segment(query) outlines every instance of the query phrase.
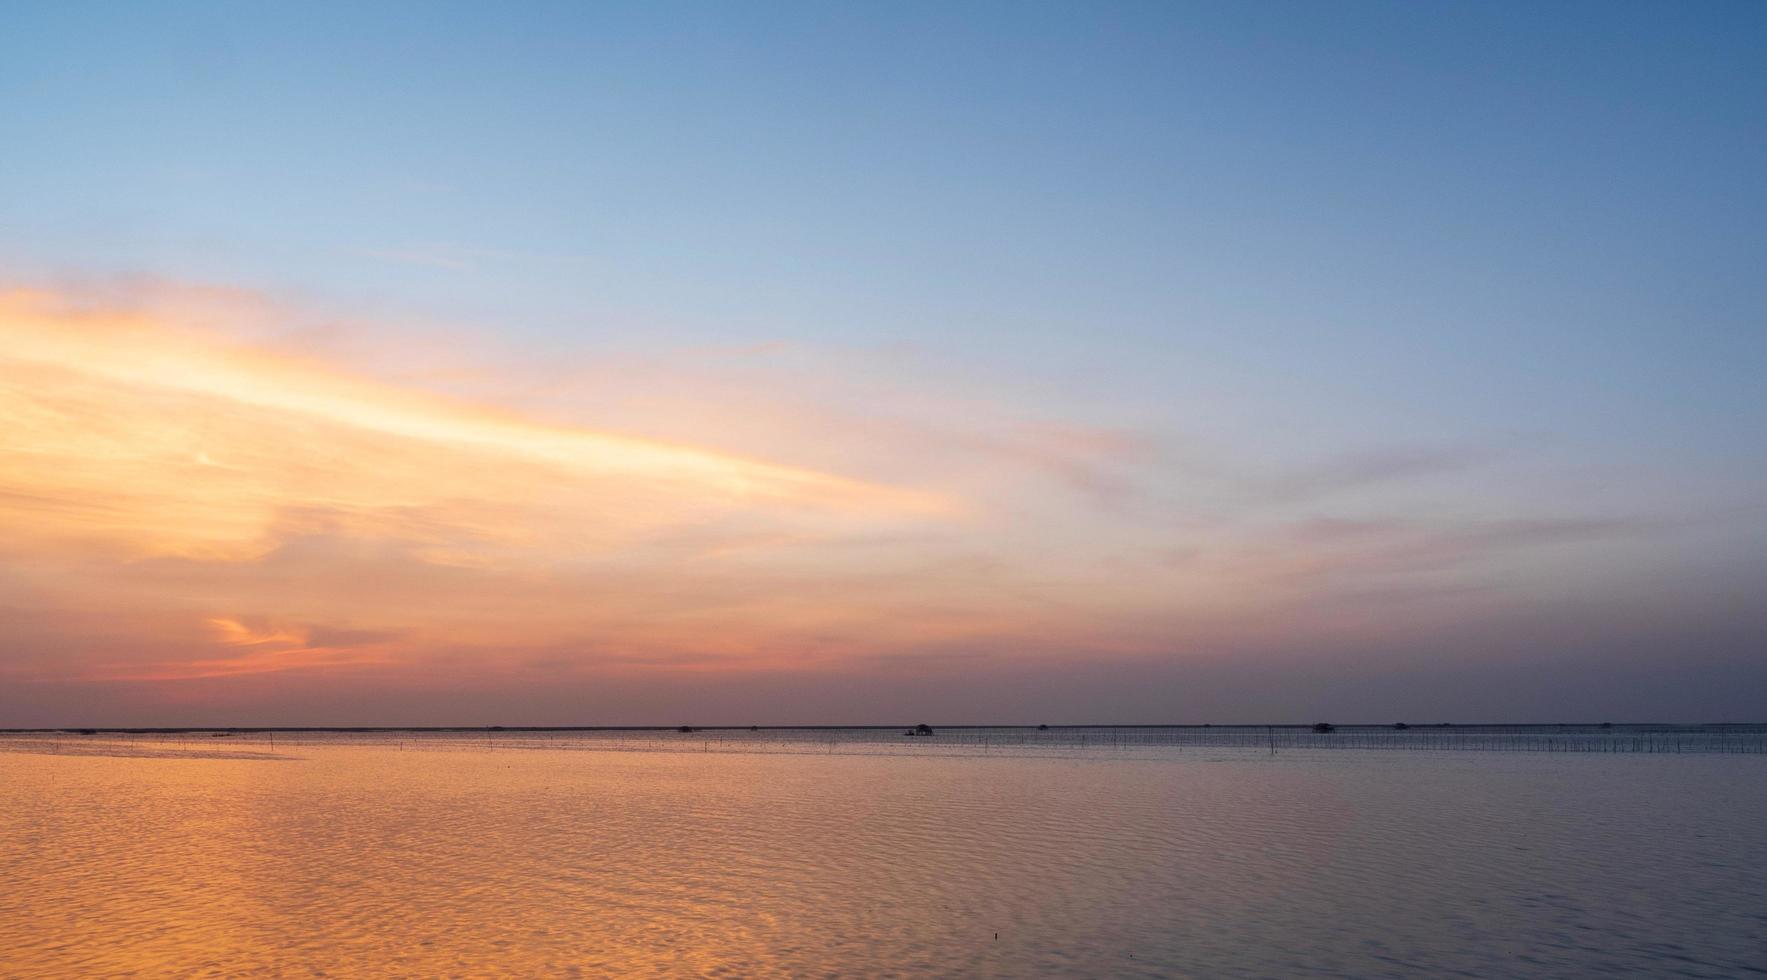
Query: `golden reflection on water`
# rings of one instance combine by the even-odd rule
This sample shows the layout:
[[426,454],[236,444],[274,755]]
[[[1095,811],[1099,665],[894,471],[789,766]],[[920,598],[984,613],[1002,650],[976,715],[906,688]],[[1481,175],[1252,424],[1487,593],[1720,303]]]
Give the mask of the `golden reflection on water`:
[[[1159,758],[903,757],[529,750],[488,752],[464,739],[443,751],[337,744],[260,751],[256,744],[113,756],[0,750],[0,976],[1150,975],[1402,975],[1456,969],[1516,973],[1515,949],[1530,949],[1539,973],[1638,968],[1652,938],[1671,937],[1693,961],[1735,971],[1755,956],[1744,909],[1761,907],[1767,834],[1734,814],[1738,803],[1767,804],[1756,759],[1468,758],[1342,753],[1314,760],[1228,752]],[[1729,803],[1703,816],[1684,808],[1704,797]],[[1722,846],[1706,846],[1703,832],[1729,830]],[[1649,885],[1650,916],[1632,896]]]

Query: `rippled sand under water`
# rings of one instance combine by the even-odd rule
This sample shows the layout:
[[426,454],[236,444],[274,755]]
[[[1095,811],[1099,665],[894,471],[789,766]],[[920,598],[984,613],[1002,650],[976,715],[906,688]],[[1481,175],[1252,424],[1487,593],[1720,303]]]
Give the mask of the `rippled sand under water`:
[[405,751],[396,744],[206,744],[74,752],[103,743],[16,743],[0,753],[0,976],[753,976],[1735,976],[1767,971],[1767,757],[1376,752],[1149,751],[1048,756],[1012,752],[900,755],[554,749],[489,750],[463,735],[442,751]]

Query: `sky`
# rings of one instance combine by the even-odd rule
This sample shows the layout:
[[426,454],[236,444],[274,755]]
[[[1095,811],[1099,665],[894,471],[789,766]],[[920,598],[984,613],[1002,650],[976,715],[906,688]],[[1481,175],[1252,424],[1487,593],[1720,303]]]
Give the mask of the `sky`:
[[1767,110],[1767,8],[1757,3],[66,4],[0,6],[0,728],[88,725],[681,724],[1767,720]]

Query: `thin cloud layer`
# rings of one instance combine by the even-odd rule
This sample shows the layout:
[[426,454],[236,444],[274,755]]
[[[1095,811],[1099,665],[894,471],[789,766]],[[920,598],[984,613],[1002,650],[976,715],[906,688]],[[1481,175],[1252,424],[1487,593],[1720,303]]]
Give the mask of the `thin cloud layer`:
[[[1197,453],[1188,435],[1044,418],[975,392],[916,387],[838,358],[803,360],[775,375],[749,357],[722,374],[702,362],[523,373],[488,359],[468,393],[387,374],[291,344],[303,318],[261,298],[230,296],[178,310],[150,302],[101,304],[77,293],[14,291],[0,298],[0,607],[13,625],[0,656],[9,691],[59,692],[31,708],[42,721],[92,695],[125,699],[143,720],[190,721],[205,710],[292,710],[327,692],[373,692],[408,721],[450,722],[464,691],[492,691],[511,707],[615,690],[636,705],[679,692],[717,710],[716,679],[811,692],[791,721],[870,702],[830,691],[955,685],[984,697],[1122,665],[1142,676],[1245,652],[1387,644],[1520,609],[1520,583],[1550,589],[1555,572],[1666,531],[1657,521],[1559,513],[1456,513],[1449,482],[1490,456],[1477,451],[1357,450],[1294,464]],[[1423,481],[1418,504],[1392,503],[1408,481]],[[251,309],[250,323],[228,327],[226,309]],[[649,721],[607,714],[551,721]],[[360,712],[308,721],[377,721]]]

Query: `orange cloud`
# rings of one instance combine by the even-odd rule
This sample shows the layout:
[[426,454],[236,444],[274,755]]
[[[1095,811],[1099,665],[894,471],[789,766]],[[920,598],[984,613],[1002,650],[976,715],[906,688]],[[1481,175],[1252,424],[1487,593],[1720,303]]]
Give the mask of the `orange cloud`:
[[287,628],[254,629],[234,619],[214,616],[206,621],[219,634],[220,642],[230,646],[260,646],[266,644],[300,644],[305,642],[305,636]]
[[617,545],[642,533],[740,510],[858,523],[940,515],[951,505],[936,495],[686,446],[534,420],[494,406],[465,403],[364,379],[325,365],[234,343],[141,314],[75,311],[41,292],[0,294],[0,427],[8,465],[0,480],[0,521],[18,531],[112,544],[141,553],[236,559],[256,558],[275,542],[278,528],[311,524],[423,542],[439,557],[472,558],[451,543],[500,540],[573,554]]
[[99,671],[94,679],[113,681],[168,681],[219,678],[321,668],[357,667],[394,662],[377,644],[316,644],[313,629],[277,627],[253,628],[231,618],[215,617],[206,621],[215,630],[219,644],[241,651],[229,655],[110,668]]
[[[666,650],[687,651],[692,662],[753,665],[816,656],[908,636],[950,635],[952,616],[900,612],[942,586],[923,556],[888,542],[921,540],[966,512],[952,495],[532,417],[504,407],[396,385],[157,313],[79,309],[54,294],[15,292],[0,298],[0,553],[28,572],[33,589],[78,617],[141,613],[205,624],[211,634],[188,659],[129,652],[126,638],[81,655],[103,678],[165,680],[378,664],[446,646],[481,650],[574,642],[611,663],[653,661]],[[316,641],[293,627],[251,626],[263,622],[359,622],[401,637],[367,650]],[[971,610],[959,631],[999,621],[997,611]]]
[[[328,675],[415,686],[667,674],[874,671],[951,659],[977,669],[1098,656],[1162,657],[1337,629],[1370,635],[1393,628],[1388,606],[1336,601],[1348,592],[1402,596],[1413,619],[1473,603],[1469,568],[1519,566],[1514,539],[1537,540],[1546,524],[1318,523],[1233,506],[1312,508],[1319,496],[1233,481],[1233,467],[1173,466],[1150,439],[1112,430],[1024,419],[974,393],[947,399],[868,375],[866,367],[797,371],[806,394],[749,362],[727,377],[655,367],[623,380],[619,368],[479,372],[473,397],[366,373],[265,339],[279,311],[251,297],[194,295],[191,312],[145,304],[96,309],[66,295],[0,292],[0,612],[13,620],[0,674],[20,679],[179,682],[262,676],[264,685],[317,683]],[[1419,462],[1326,468],[1333,501],[1369,478],[1416,473]],[[1600,523],[1565,525],[1567,544],[1617,533]],[[551,390],[522,410],[519,391],[544,374]]]

